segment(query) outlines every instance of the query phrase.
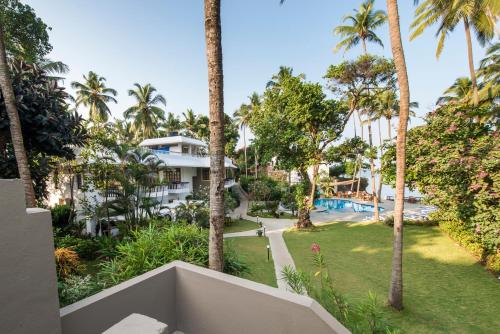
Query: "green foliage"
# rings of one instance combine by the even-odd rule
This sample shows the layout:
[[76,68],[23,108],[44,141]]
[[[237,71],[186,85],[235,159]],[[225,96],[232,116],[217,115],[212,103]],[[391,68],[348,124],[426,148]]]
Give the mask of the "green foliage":
[[[497,254],[500,248],[500,210],[498,210],[500,169],[500,149],[499,132],[492,124],[474,121],[477,116],[490,113],[489,108],[480,107],[476,108],[464,105],[449,105],[440,107],[426,116],[426,124],[412,129],[408,132],[407,156],[407,180],[409,188],[416,188],[426,195],[426,201],[440,210],[433,216],[440,221],[441,227],[483,260],[487,254]],[[394,180],[395,175],[394,158],[394,149],[390,148],[386,152],[383,161],[383,174],[386,181]]]
[[[438,222],[434,220],[432,220],[428,218],[423,218],[421,219],[415,220],[405,219],[403,222],[404,225],[423,226],[437,226]],[[388,215],[383,221],[384,224],[388,226],[393,227],[394,225],[394,216],[392,215]]]
[[[18,101],[17,107],[20,118],[25,147],[37,198],[40,202],[46,194],[46,184],[50,173],[57,168],[56,158],[69,159],[74,159],[74,147],[80,147],[85,143],[87,136],[81,116],[68,110],[67,100],[69,96],[54,78],[50,77],[41,67],[33,64],[28,64],[21,60],[11,60],[10,66],[14,93]],[[9,120],[7,116],[3,97],[0,96],[0,154],[0,178],[18,178],[18,170],[10,135],[9,130]]]
[[52,226],[56,228],[63,228],[67,226],[67,225],[71,223],[69,220],[71,215],[71,207],[68,205],[55,205],[51,210]]
[[34,62],[40,60],[52,50],[49,40],[48,30],[51,30],[41,19],[37,17],[33,9],[29,6],[24,4],[17,0],[0,0],[0,20],[4,33],[4,41],[7,53],[16,57],[22,57],[30,62]]
[[[117,246],[118,256],[114,259],[102,264],[102,268],[99,277],[109,284],[115,284],[136,276],[170,262],[175,260],[179,260],[206,267],[208,264],[208,231],[201,229],[194,225],[179,223],[160,226],[155,226],[151,225],[132,232],[132,240],[121,244]],[[231,275],[234,270],[242,270],[243,264],[237,260],[237,256],[229,249],[224,252],[225,258],[225,267]]]
[[295,270],[289,266],[285,266],[281,273],[283,278],[294,292],[300,294],[307,294],[318,301],[322,306],[353,333],[386,333],[393,330],[392,326],[388,325],[383,312],[382,305],[378,302],[376,294],[368,291],[368,298],[364,301],[356,305],[349,302],[337,289],[329,269],[328,263],[318,244],[311,245],[312,257],[312,265],[315,271],[310,273]]
[[62,237],[55,237],[54,242],[56,248],[68,248],[73,250],[77,253],[80,258],[87,260],[95,260],[98,256],[98,252],[100,248],[99,243],[95,238],[87,237],[75,237],[70,235],[66,235]]
[[83,276],[72,275],[63,280],[58,280],[58,290],[60,306],[61,307],[74,303],[82,299],[92,295],[104,289],[104,285],[95,278],[89,275]]

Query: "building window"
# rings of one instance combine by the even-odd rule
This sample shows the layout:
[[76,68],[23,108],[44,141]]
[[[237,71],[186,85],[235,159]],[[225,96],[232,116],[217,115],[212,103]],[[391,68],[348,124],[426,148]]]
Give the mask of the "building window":
[[185,154],[189,154],[189,146],[182,146],[182,153]]
[[205,181],[209,181],[210,179],[210,169],[208,168],[203,168],[202,171],[202,180]]
[[168,182],[181,182],[181,170],[180,168],[177,168],[173,169],[169,169],[164,172],[164,180]]

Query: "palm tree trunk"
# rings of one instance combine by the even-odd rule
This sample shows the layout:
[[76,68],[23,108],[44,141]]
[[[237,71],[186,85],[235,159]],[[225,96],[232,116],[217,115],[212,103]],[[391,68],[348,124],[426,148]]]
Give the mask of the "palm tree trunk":
[[[358,175],[359,173],[357,185],[356,197],[359,197],[360,184],[361,180],[361,175],[363,164],[363,160],[361,156],[359,158],[359,164]],[[357,111],[357,114],[359,121],[361,132],[361,136],[362,142],[364,139],[364,126],[359,111]]]
[[366,41],[363,37],[362,39],[362,44],[363,50],[363,54],[366,55],[367,53]]
[[474,67],[473,54],[471,36],[469,22],[467,18],[468,17],[464,17],[464,24],[467,44],[468,62],[473,93],[473,102],[476,107],[479,103],[479,100],[477,83],[475,69]]
[[3,28],[0,22],[0,87],[4,97],[7,114],[9,118],[9,128],[15,155],[18,169],[19,175],[24,187],[26,207],[35,207],[36,203],[35,194],[24,144],[20,119],[17,109],[15,96],[10,77],[4,40]]
[[403,273],[402,268],[403,234],[403,220],[404,202],[405,180],[406,138],[409,113],[410,93],[404,52],[401,38],[399,17],[397,0],[386,0],[388,12],[389,29],[392,52],[395,64],[400,92],[400,107],[396,146],[396,190],[394,216],[393,251],[392,267],[390,285],[388,296],[388,301],[391,306],[398,310],[403,309]]
[[[374,220],[378,223],[380,219],[379,216],[379,210],[378,203],[377,188],[375,182],[375,173],[374,160],[373,156],[370,155],[370,167],[371,177],[372,193],[374,209]],[[369,144],[371,150],[373,148],[372,137],[371,122],[369,122],[368,124]]]
[[208,69],[209,99],[210,137],[210,221],[209,244],[209,268],[218,271],[222,271],[224,266],[223,259],[223,237],[224,215],[224,127],[223,70],[221,36],[220,0],[205,0],[204,4],[205,18],[205,32]]
[[378,192],[377,194],[379,202],[383,202],[381,200],[381,193],[383,184],[382,183],[382,178],[381,169],[382,165],[383,145],[381,131],[381,123],[380,118],[377,119],[378,127],[378,131],[380,150],[380,168],[378,184]]
[[319,168],[319,164],[315,164],[314,166],[313,164],[312,177],[311,184],[310,203],[310,207],[312,207],[313,206],[314,198],[316,190],[317,180]]
[[388,136],[391,143],[392,143],[392,131],[391,118],[389,118],[387,119],[388,123]]
[[350,188],[351,192],[352,192],[354,188],[354,185],[357,172],[357,161],[358,163],[357,155],[354,163],[354,169],[352,177],[351,190]]
[[245,168],[245,176],[248,177],[248,170],[247,157],[247,153],[246,136],[246,126],[244,126],[243,129],[244,148]]

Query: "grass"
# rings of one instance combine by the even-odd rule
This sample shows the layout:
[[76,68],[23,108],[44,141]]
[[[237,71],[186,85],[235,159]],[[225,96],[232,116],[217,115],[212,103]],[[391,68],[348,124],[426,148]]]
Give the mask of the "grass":
[[257,229],[260,228],[258,224],[252,221],[243,219],[236,219],[238,220],[233,220],[231,224],[229,225],[224,227],[224,233],[230,233],[239,232]]
[[[404,300],[405,309],[400,313],[385,307],[385,312],[390,323],[406,333],[495,333],[500,327],[500,287],[498,280],[481,266],[474,258],[435,227],[406,226],[404,234],[404,256],[403,260]],[[318,243],[330,266],[337,288],[354,302],[364,299],[370,290],[376,293],[380,300],[385,300],[387,296],[391,271],[392,251],[392,229],[381,224],[367,223],[351,223],[339,222],[304,232],[292,231],[285,233],[285,240],[297,267],[302,270],[312,271],[310,246],[314,242]]]
[[274,268],[274,264],[271,255],[269,262],[267,260],[267,253],[268,237],[236,237],[234,238],[225,239],[225,242],[230,242],[233,247],[250,269],[250,272],[242,275],[242,277],[253,281],[265,284],[270,286],[277,287],[276,278]]

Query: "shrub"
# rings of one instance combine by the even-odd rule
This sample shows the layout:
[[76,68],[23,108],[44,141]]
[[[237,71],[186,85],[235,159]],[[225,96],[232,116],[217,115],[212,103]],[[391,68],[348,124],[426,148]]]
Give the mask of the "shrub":
[[63,228],[70,224],[69,218],[70,220],[71,211],[72,211],[69,205],[56,205],[51,209],[52,225],[56,228]]
[[[208,231],[201,229],[197,226],[179,222],[161,226],[151,226],[132,232],[132,240],[127,242],[122,243],[117,246],[118,256],[114,259],[103,263],[100,276],[107,284],[115,284],[131,278],[175,260],[179,260],[202,266],[208,266]],[[225,266],[230,274],[233,274],[232,270],[241,266],[240,265],[231,263],[237,259],[237,255],[230,252],[232,251],[225,251]]]
[[76,237],[69,235],[65,235],[61,237],[55,237],[54,242],[56,248],[68,248],[73,250],[77,253],[80,258],[87,260],[93,260],[97,258],[100,247],[99,241],[95,238],[87,237]]
[[[432,220],[428,218],[424,218],[420,219],[405,219],[403,222],[404,225],[423,226],[437,226],[438,222],[434,220]],[[394,226],[394,217],[395,216],[391,215],[386,217],[383,221],[384,224],[388,226]]]
[[295,270],[289,266],[285,266],[282,271],[282,277],[296,294],[307,294],[318,301],[322,306],[353,333],[394,333],[392,326],[388,325],[385,319],[381,304],[379,303],[375,294],[369,292],[367,300],[357,305],[349,303],[347,300],[336,288],[328,267],[328,264],[318,244],[311,245],[312,257],[312,262],[315,268],[315,273],[308,273]]
[[62,280],[58,280],[58,288],[60,307],[65,306],[92,295],[98,292],[104,288],[104,285],[99,283],[96,279],[91,277],[90,275],[82,276],[71,275]]
[[69,248],[57,248],[54,253],[57,273],[60,278],[64,278],[69,276],[73,274],[79,273],[81,269],[80,261],[77,253],[73,250]]
[[252,203],[249,210],[251,214],[255,214],[254,215],[262,212],[266,208],[265,204],[256,202],[252,202]]

